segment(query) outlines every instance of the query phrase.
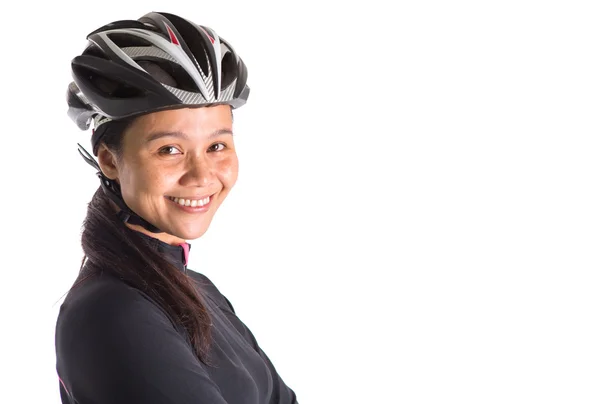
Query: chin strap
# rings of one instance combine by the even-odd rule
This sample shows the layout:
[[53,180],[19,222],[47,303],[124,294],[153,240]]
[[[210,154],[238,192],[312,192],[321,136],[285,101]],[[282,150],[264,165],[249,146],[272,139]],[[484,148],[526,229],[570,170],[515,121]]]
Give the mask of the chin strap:
[[83,159],[97,171],[97,175],[100,179],[102,188],[105,194],[118,206],[120,210],[117,214],[118,218],[125,223],[129,223],[134,225],[138,225],[153,233],[161,233],[162,231],[133,212],[126,204],[122,196],[120,186],[117,182],[106,177],[102,172],[97,162],[80,144],[78,144],[79,152]]

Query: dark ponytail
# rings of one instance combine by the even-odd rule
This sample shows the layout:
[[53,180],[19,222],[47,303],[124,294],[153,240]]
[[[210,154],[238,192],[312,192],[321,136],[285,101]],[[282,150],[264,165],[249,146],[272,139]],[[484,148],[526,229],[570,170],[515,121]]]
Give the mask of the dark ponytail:
[[[208,354],[211,341],[211,319],[202,299],[193,284],[193,280],[150,247],[138,232],[127,227],[117,216],[114,206],[100,186],[88,206],[87,215],[84,221],[81,241],[85,256],[80,279],[83,275],[84,265],[86,275],[104,272],[108,272],[150,296],[178,324],[186,331],[192,346],[199,360],[209,366]],[[107,131],[103,141],[117,156],[121,156],[122,129],[118,131]]]

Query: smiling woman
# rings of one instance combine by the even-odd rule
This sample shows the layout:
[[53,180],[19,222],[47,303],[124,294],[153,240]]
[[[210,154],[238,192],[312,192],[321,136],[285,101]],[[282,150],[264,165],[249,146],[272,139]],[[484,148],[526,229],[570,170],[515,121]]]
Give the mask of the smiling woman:
[[[231,110],[228,104],[208,107],[167,110],[141,116],[133,121],[124,132],[121,144],[101,144],[98,149],[98,159],[104,175],[119,183],[123,199],[129,208],[163,231],[154,236],[168,243],[182,244],[185,239],[197,239],[205,233],[215,213],[237,180],[238,162],[233,140]],[[148,231],[139,225],[133,227],[143,233]]]
[[232,133],[232,110],[245,104],[249,93],[246,66],[229,44],[209,28],[168,13],[150,13],[137,20],[112,22],[88,35],[89,46],[71,62],[74,81],[68,88],[69,115],[81,130],[87,130],[93,121],[92,150],[98,161],[80,146],[81,156],[96,169],[101,184],[89,204],[82,235],[82,244],[85,255],[79,274],[62,305],[56,324],[56,352],[60,394],[64,404],[178,403],[245,404],[297,404],[296,393],[285,384],[247,326],[237,316],[231,303],[205,275],[187,268],[190,246],[187,240],[200,238],[207,230],[215,214],[235,184],[238,176],[238,161]]

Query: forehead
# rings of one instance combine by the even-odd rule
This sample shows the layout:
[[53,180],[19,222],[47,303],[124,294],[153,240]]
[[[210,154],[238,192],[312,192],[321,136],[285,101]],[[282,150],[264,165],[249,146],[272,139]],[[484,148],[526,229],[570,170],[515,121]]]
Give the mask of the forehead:
[[[231,129],[232,123],[232,113],[230,105],[216,105],[218,106],[191,108],[183,108],[156,112],[144,115],[136,118],[128,129],[125,138],[126,142],[135,141],[142,142],[157,132],[182,132],[193,138],[201,139],[218,130],[223,129]],[[126,136],[131,133],[136,136]]]

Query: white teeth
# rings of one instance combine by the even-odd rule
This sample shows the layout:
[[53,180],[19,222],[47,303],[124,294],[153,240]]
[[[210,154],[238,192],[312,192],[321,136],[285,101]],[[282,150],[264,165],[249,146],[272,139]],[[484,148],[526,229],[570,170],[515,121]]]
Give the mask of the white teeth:
[[180,205],[183,206],[200,207],[205,205],[210,201],[210,197],[207,197],[201,200],[193,200],[185,199],[170,197],[171,200]]

